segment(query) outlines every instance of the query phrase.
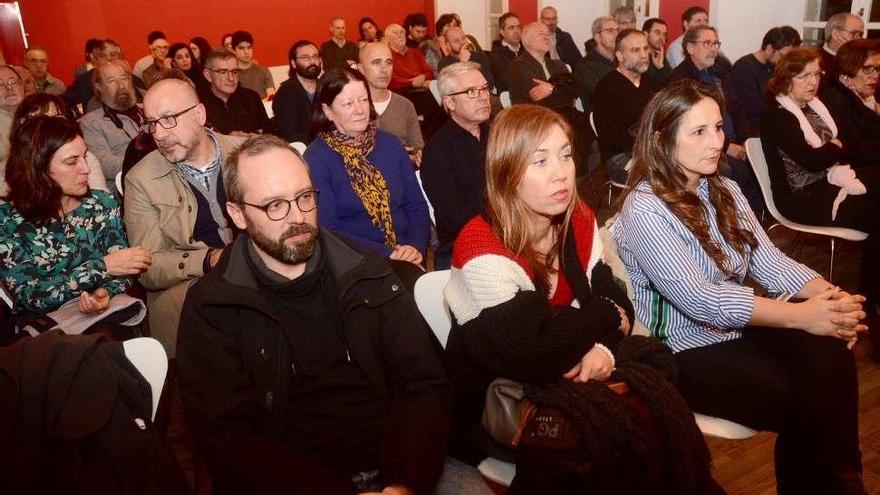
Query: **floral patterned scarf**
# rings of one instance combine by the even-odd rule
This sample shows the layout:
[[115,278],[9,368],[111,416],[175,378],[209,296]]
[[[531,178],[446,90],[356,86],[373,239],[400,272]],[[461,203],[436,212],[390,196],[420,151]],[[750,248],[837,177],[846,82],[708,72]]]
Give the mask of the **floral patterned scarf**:
[[319,137],[324,140],[331,149],[342,156],[345,169],[354,190],[361,201],[372,222],[373,226],[385,234],[385,244],[390,247],[397,245],[390,209],[390,192],[382,173],[369,161],[368,156],[375,148],[377,130],[374,122],[370,124],[366,131],[356,136],[350,136],[336,130],[320,133]]

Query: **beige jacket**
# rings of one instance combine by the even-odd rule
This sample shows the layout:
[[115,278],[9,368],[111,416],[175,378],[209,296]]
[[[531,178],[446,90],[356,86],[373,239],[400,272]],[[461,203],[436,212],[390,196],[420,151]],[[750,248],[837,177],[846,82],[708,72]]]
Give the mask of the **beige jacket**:
[[[175,165],[168,161],[157,151],[153,151],[132,168],[125,178],[124,193],[124,219],[130,245],[143,247],[152,253],[153,261],[149,269],[140,276],[140,283],[147,289],[153,291],[167,289],[183,281],[200,278],[204,274],[202,266],[209,247],[192,238],[197,212],[197,202],[185,178]],[[223,160],[243,142],[244,138],[215,134],[222,150]]]

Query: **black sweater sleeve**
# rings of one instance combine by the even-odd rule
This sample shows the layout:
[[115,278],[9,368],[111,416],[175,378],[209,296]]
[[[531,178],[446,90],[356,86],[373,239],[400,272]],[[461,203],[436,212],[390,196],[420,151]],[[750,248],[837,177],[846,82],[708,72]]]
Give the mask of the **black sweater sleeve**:
[[[814,148],[807,143],[796,117],[786,110],[778,106],[768,110],[761,125],[761,136],[768,144],[772,144],[776,149],[784,151],[798,165],[810,171],[823,171],[843,158],[843,150],[830,141],[819,148]],[[772,157],[768,157],[769,162]]]
[[537,384],[548,383],[561,379],[562,375],[573,367],[596,342],[601,343],[613,349],[622,337],[619,312],[609,300],[595,297],[580,308],[551,308],[546,298],[536,291],[521,291],[513,299],[482,311],[478,317],[465,323],[459,330],[464,350],[471,360],[482,365],[497,375],[519,381]]

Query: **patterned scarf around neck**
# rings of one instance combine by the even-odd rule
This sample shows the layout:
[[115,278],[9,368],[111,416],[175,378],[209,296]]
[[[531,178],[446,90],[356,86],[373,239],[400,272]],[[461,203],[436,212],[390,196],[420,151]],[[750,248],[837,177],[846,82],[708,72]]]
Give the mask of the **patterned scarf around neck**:
[[372,222],[373,226],[385,234],[385,244],[390,247],[394,247],[397,243],[390,210],[390,191],[382,174],[367,157],[375,149],[377,130],[374,122],[370,124],[366,131],[356,136],[349,136],[335,129],[327,132],[320,133],[319,137],[325,141],[331,150],[341,155],[344,163],[344,167],[354,190],[361,201]]

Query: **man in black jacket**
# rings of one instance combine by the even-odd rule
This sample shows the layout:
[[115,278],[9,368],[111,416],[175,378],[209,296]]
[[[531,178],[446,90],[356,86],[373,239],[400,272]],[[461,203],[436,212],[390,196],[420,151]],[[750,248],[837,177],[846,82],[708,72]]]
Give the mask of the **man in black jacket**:
[[309,126],[311,111],[311,101],[316,90],[317,80],[322,72],[323,65],[317,46],[308,40],[300,40],[293,44],[289,51],[289,79],[282,83],[273,101],[272,106],[278,132],[287,142],[301,142],[307,145],[311,142],[312,136]]
[[556,9],[550,5],[541,10],[540,20],[549,30],[551,41],[551,46],[549,52],[551,60],[559,60],[568,65],[570,71],[578,62],[582,56],[570,33],[561,30],[558,26],[558,14]]
[[223,165],[230,217],[244,232],[226,252],[217,267],[191,289],[183,309],[178,359],[182,396],[201,452],[210,469],[215,493],[291,493],[347,494],[365,492],[405,495],[431,493],[444,465],[449,425],[450,389],[428,331],[407,289],[386,262],[317,227],[317,196],[304,161],[280,138],[266,135],[251,137]]
[[617,35],[619,34],[619,27],[613,17],[606,16],[594,19],[591,29],[593,38],[596,43],[595,48],[584,57],[574,69],[574,76],[579,86],[580,96],[585,114],[589,114],[592,110],[593,94],[599,81],[607,74],[615,69],[617,62],[614,54]]
[[521,35],[521,26],[519,18],[514,12],[508,12],[499,17],[499,33],[500,39],[493,41],[491,51],[489,55],[492,71],[496,86],[496,92],[499,94],[504,91],[508,90],[507,76],[511,62],[522,52]]
[[222,134],[238,135],[267,132],[271,132],[271,123],[259,94],[242,86],[238,78],[240,71],[238,61],[233,53],[224,49],[216,49],[208,55],[203,73],[210,84],[199,96],[208,116],[206,126]]

